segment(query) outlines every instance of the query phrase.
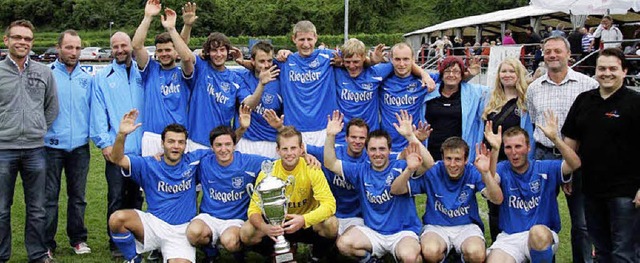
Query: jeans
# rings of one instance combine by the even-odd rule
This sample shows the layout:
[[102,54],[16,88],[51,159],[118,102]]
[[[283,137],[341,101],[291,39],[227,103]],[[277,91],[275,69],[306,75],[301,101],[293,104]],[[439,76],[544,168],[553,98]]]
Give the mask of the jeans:
[[[25,209],[26,207],[25,229],[24,228],[25,237],[24,241],[28,256],[29,261],[33,261],[44,257],[47,253],[47,249],[44,243],[45,221],[45,195],[43,194],[45,190],[45,152],[44,147],[30,149],[22,149],[0,150],[0,261],[5,261],[9,260],[11,253],[11,235],[12,231],[10,221],[14,190],[18,172],[19,172],[23,182]],[[19,233],[21,230],[14,230]]]
[[53,148],[45,147],[47,156],[46,191],[46,222],[45,243],[50,250],[54,251],[57,246],[55,239],[58,222],[58,203],[61,184],[61,177],[63,168],[65,172],[67,186],[66,189],[68,197],[67,204],[67,223],[66,228],[69,239],[70,245],[74,246],[79,243],[87,241],[87,230],[84,223],[84,218],[86,206],[85,194],[90,158],[89,144],[74,149],[70,152],[63,150]]
[[[591,254],[592,250],[592,246],[587,229],[584,207],[585,197],[582,191],[582,176],[580,170],[573,172],[572,187],[572,195],[565,195],[571,220],[571,237],[572,257],[574,263],[583,262],[593,262]],[[554,151],[548,148],[542,147],[538,144],[536,148],[536,152],[535,156],[537,160],[548,160],[561,159],[562,156],[554,153]]]
[[587,197],[585,201],[587,216],[587,222],[590,236],[596,248],[597,263],[620,262],[640,262],[640,258],[637,253],[636,249],[638,245],[640,234],[640,209],[637,209],[632,202],[633,198],[629,197],[603,198]]
[[139,185],[135,183],[130,177],[124,177],[121,171],[121,168],[113,163],[106,161],[105,170],[105,174],[108,187],[107,227],[107,233],[109,237],[109,243],[111,251],[118,250],[111,238],[110,231],[108,225],[109,218],[115,211],[123,209],[141,209],[143,200]]

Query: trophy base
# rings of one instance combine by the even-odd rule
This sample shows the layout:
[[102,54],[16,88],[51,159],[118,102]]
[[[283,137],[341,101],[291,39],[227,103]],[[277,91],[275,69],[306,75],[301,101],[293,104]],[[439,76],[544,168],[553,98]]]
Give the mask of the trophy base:
[[274,246],[273,263],[286,263],[295,262],[295,254],[296,248],[295,243],[292,247],[284,238],[284,236],[278,236],[276,242]]
[[297,262],[295,260],[294,253],[290,252],[285,252],[287,253],[278,254],[274,254],[273,257],[273,262],[276,263],[293,263]]

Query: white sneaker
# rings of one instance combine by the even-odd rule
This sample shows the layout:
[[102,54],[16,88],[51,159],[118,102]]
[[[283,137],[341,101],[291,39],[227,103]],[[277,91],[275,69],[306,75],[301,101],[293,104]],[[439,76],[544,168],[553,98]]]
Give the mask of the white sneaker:
[[80,254],[86,254],[91,253],[91,249],[90,248],[87,244],[86,242],[82,242],[77,244],[73,247],[74,252],[79,255]]

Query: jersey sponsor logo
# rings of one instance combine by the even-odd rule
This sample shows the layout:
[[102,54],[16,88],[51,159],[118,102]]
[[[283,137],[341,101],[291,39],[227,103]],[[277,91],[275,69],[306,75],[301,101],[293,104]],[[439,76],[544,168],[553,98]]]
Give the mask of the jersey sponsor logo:
[[243,177],[233,177],[232,180],[232,186],[237,189],[242,188],[244,181]]
[[316,81],[320,79],[321,72],[314,71],[298,72],[290,71],[289,74],[289,81],[293,82],[308,83]]
[[338,187],[343,188],[347,190],[353,190],[354,188],[354,186],[347,182],[343,176],[339,176],[337,175],[333,177],[332,184]]
[[393,197],[388,190],[389,189],[385,189],[383,193],[379,195],[375,195],[368,191],[366,191],[366,196],[367,200],[371,203],[378,204],[382,204],[386,202],[391,200]]
[[169,95],[170,94],[180,93],[180,84],[176,84],[172,83],[169,85],[161,85],[161,93],[165,96]]
[[531,182],[529,182],[529,185],[531,192],[536,193],[538,193],[540,191],[541,183],[539,179],[538,179]]
[[229,101],[229,98],[227,96],[226,97],[222,91],[216,92],[214,87],[213,84],[209,83],[207,83],[207,90],[208,94],[214,97],[215,97],[215,101],[218,103],[225,104]]
[[187,179],[189,180],[182,180],[181,183],[172,185],[172,184],[163,181],[159,181],[157,185],[157,191],[160,192],[168,193],[172,194],[187,191],[192,188],[192,179]]
[[523,200],[521,197],[517,196],[510,195],[509,198],[509,202],[508,204],[510,208],[513,208],[523,210],[528,212],[529,211],[535,208],[539,205],[540,200],[540,196],[534,196],[530,198],[532,199],[527,200]]
[[314,68],[318,68],[316,67],[320,66],[320,63],[318,59],[314,59],[310,64],[309,62],[309,67]]
[[224,203],[237,201],[243,199],[245,196],[245,191],[237,191],[233,190],[229,192],[225,192],[217,191],[213,188],[209,188],[209,197],[214,200],[220,201]]
[[402,96],[393,96],[389,94],[384,94],[384,103],[388,105],[393,105],[397,106],[410,105],[416,104],[418,96],[410,96],[406,94]]
[[347,89],[343,89],[340,95],[340,99],[347,101],[359,102],[366,101],[371,101],[373,98],[373,93],[372,91],[358,92],[354,92]]
[[609,118],[610,119],[615,118],[619,118],[620,116],[617,110],[615,110],[605,113],[605,117]]
[[436,200],[434,204],[435,209],[450,218],[465,216],[469,214],[470,207],[469,205],[465,206],[462,206],[452,210],[447,208],[438,200]]
[[288,205],[289,208],[298,208],[302,207],[306,205],[308,201],[307,199],[303,199],[302,201],[296,202],[289,202]]

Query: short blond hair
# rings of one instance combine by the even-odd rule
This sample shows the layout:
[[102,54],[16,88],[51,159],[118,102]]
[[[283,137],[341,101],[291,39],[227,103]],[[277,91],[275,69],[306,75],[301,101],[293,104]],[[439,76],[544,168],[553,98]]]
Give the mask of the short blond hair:
[[354,55],[358,55],[364,57],[366,52],[366,48],[364,43],[361,41],[355,38],[351,38],[344,43],[341,50],[342,52],[342,57],[345,58],[353,57]]
[[293,36],[295,37],[298,32],[311,32],[317,35],[317,33],[315,25],[311,22],[307,20],[303,20],[296,23],[293,28]]

